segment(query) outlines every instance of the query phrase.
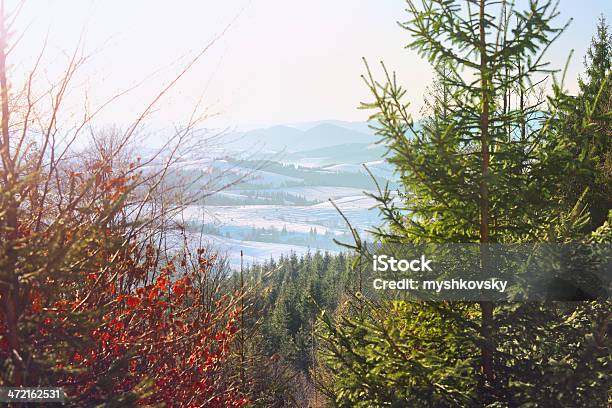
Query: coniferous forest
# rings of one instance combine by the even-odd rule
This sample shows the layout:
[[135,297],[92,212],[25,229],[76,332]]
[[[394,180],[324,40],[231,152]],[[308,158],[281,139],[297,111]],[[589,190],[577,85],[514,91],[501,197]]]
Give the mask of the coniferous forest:
[[[225,254],[197,240],[181,213],[193,203],[212,202],[216,196],[194,188],[172,170],[183,152],[198,148],[197,118],[178,128],[154,158],[140,159],[130,151],[157,102],[204,54],[204,47],[126,128],[98,129],[90,125],[98,111],[89,110],[67,129],[60,126],[70,107],[64,101],[85,58],[75,52],[60,79],[41,92],[36,78],[46,70],[37,64],[26,79],[11,77],[11,51],[19,36],[11,27],[13,16],[3,4],[0,19],[0,387],[62,387],[66,399],[56,406],[93,407],[167,406],[183,407],[609,407],[612,402],[612,313],[609,280],[598,296],[532,301],[412,301],[369,296],[370,279],[360,267],[368,245],[356,230],[342,239],[340,252],[287,253],[264,262],[231,268]],[[374,242],[403,245],[458,243],[499,244],[545,243],[601,245],[612,244],[612,27],[604,14],[589,27],[593,34],[578,81],[578,92],[567,91],[564,68],[550,65],[546,52],[561,39],[571,17],[560,14],[555,1],[441,0],[407,1],[401,23],[408,47],[431,65],[436,77],[424,98],[422,120],[414,121],[406,93],[411,78],[399,68],[365,60],[362,78],[370,99],[356,102],[369,116],[369,122],[399,179],[399,185],[371,175],[377,192],[370,194],[383,221],[370,227]],[[311,203],[307,197],[253,190],[252,199],[293,200],[292,205]],[[225,175],[208,190],[217,192],[240,181]],[[286,173],[308,171],[287,165]],[[84,134],[90,142],[77,143]]]

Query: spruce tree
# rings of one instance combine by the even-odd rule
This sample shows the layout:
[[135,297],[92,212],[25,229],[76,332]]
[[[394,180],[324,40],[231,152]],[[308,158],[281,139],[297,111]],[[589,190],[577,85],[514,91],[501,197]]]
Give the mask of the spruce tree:
[[[383,137],[393,153],[390,160],[399,170],[410,198],[407,203],[412,219],[411,223],[401,222],[394,236],[385,238],[411,242],[511,242],[523,238],[540,222],[555,182],[542,183],[541,175],[524,171],[534,159],[533,153],[542,142],[541,127],[527,128],[528,134],[523,134],[521,124],[536,121],[542,101],[535,100],[531,105],[508,105],[505,98],[517,83],[524,89],[532,86],[539,74],[550,72],[542,60],[543,53],[563,29],[551,26],[557,13],[552,2],[531,2],[528,10],[518,12],[504,2],[480,0],[467,2],[427,1],[421,9],[412,1],[407,2],[412,19],[402,25],[412,34],[413,41],[408,45],[433,64],[446,70],[439,77],[441,86],[450,94],[441,109],[448,114],[439,117],[435,127],[425,126],[420,130],[416,129],[401,98],[404,90],[387,74],[388,82],[381,86],[370,73],[366,79],[375,101],[362,107],[377,110],[371,118],[379,122],[378,134]],[[483,338],[481,365],[485,379],[492,385],[495,377],[492,358],[493,304],[481,301],[481,331]],[[407,133],[412,134],[412,141],[407,141]]]
[[[584,77],[579,78],[579,85],[582,94],[594,97],[601,91],[608,94],[603,96],[602,103],[609,102],[605,100],[610,97],[610,83],[605,84],[608,88],[600,89],[609,76],[612,68],[612,33],[605,17],[601,15],[598,21],[595,35],[592,39],[590,46],[584,59],[585,75]],[[603,113],[604,105],[600,104],[599,108]]]
[[[572,123],[583,121],[587,118],[590,126],[579,126],[583,131],[573,133],[580,143],[580,150],[576,149],[576,159],[583,161],[588,172],[578,173],[571,179],[575,186],[589,187],[587,198],[587,208],[590,214],[590,229],[593,230],[601,226],[608,219],[608,212],[612,205],[612,118],[610,114],[612,107],[612,33],[606,19],[602,14],[598,20],[596,31],[584,60],[585,75],[579,78],[580,95],[570,102],[569,114],[574,116]],[[569,200],[575,199],[576,195],[582,193],[579,188],[572,188]]]
[[[407,1],[410,20],[401,25],[413,36],[409,46],[435,66],[445,98],[438,98],[433,117],[415,125],[397,77],[383,66],[384,81],[377,81],[369,66],[365,80],[375,100],[361,107],[375,111],[371,118],[381,139],[389,149],[388,161],[397,167],[405,192],[400,203],[386,188],[375,195],[386,224],[376,230],[380,241],[400,243],[518,243],[544,240],[563,241],[579,237],[586,220],[580,194],[572,203],[564,193],[569,175],[583,169],[569,148],[577,143],[567,137],[568,117],[564,111],[569,99],[545,59],[545,52],[566,26],[555,27],[556,2],[531,0],[525,10],[517,10],[511,2],[480,0],[428,0],[421,2]],[[606,399],[606,382],[597,377],[605,370],[601,358],[606,352],[604,335],[589,352],[578,351],[574,341],[589,332],[584,321],[568,323],[573,312],[585,317],[584,308],[541,304],[441,303],[372,302],[358,293],[349,314],[322,317],[321,358],[334,382],[321,385],[323,390],[339,406],[514,406],[530,403],[536,406],[564,406]],[[583,380],[572,377],[562,370],[578,369],[584,359],[593,370]],[[586,319],[598,330],[606,330],[605,315],[599,312]],[[588,114],[573,128],[581,132],[593,125],[593,116]],[[541,90],[546,78],[553,88],[545,98]]]

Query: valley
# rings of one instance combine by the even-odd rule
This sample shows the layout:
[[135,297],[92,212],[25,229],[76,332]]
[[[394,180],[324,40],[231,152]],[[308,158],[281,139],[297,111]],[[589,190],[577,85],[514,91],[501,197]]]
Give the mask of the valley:
[[[352,243],[349,227],[329,200],[333,201],[356,229],[366,237],[371,227],[380,224],[378,210],[373,208],[376,201],[365,194],[375,192],[375,182],[362,165],[365,164],[380,185],[395,184],[393,170],[382,158],[386,148],[375,143],[377,138],[364,124],[336,122],[320,123],[311,128],[281,126],[228,135],[227,149],[214,160],[205,162],[193,158],[184,162],[183,171],[205,171],[208,176],[227,182],[230,186],[187,208],[184,215],[190,232],[228,256],[231,265],[236,268],[240,263],[240,251],[244,252],[244,264],[254,264],[292,252],[300,254],[318,250],[336,252],[343,249],[333,241]],[[248,150],[255,153],[246,158],[239,157],[234,147],[252,144],[260,147]],[[233,184],[230,180],[239,178],[241,182]]]

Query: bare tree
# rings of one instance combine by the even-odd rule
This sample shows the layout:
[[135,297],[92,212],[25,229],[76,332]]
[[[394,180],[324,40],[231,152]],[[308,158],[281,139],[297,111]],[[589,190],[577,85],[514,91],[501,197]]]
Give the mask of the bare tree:
[[[159,103],[200,60],[225,32],[229,25],[186,62],[176,75],[144,106],[140,114],[125,128],[95,128],[94,121],[104,109],[145,82],[115,94],[93,109],[86,106],[83,114],[74,125],[61,124],[68,92],[74,87],[76,74],[88,60],[79,44],[72,53],[61,77],[45,89],[38,89],[37,82],[45,52],[44,46],[22,86],[10,81],[7,60],[15,44],[9,43],[12,28],[20,8],[8,12],[2,0],[0,7],[0,101],[1,108],[0,153],[0,298],[3,314],[0,327],[4,332],[10,356],[9,368],[5,371],[0,383],[15,386],[32,384],[31,369],[36,358],[22,339],[21,319],[34,289],[56,284],[67,270],[82,268],[100,252],[105,249],[73,234],[83,226],[96,225],[120,233],[121,242],[112,249],[111,260],[128,254],[135,264],[153,256],[157,265],[180,253],[169,248],[168,241],[185,238],[185,229],[180,214],[188,207],[248,176],[231,172],[210,177],[182,177],[181,164],[186,151],[205,151],[219,136],[215,133],[202,137],[201,124],[208,116],[200,100],[188,114],[184,124],[169,130],[166,142],[155,152],[143,158],[134,158],[133,149],[142,134],[142,128]],[[109,265],[95,276],[95,284],[76,297],[81,300],[71,311],[76,314],[101,285],[115,285],[120,292],[151,282],[156,276],[145,276],[137,282],[118,279],[119,272]],[[69,265],[58,266],[68,255],[75,256]],[[88,137],[92,141],[85,149],[78,143]],[[198,253],[198,262],[210,254]],[[198,189],[189,189],[197,183]]]

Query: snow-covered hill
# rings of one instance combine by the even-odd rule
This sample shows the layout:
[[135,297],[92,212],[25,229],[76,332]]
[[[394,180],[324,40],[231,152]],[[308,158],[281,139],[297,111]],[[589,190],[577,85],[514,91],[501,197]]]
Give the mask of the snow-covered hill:
[[[195,151],[184,158],[180,167],[185,174],[204,175],[204,180],[215,176],[225,180],[243,178],[242,182],[187,208],[183,216],[191,233],[209,243],[228,256],[233,266],[238,266],[240,249],[244,252],[246,263],[260,262],[291,252],[302,253],[318,250],[337,251],[341,250],[333,240],[350,243],[352,238],[345,221],[329,200],[333,201],[356,229],[367,236],[369,229],[380,224],[379,214],[374,200],[364,194],[375,190],[375,183],[362,165],[365,164],[380,184],[390,183],[392,187],[397,180],[392,168],[384,159],[385,147],[374,143],[377,139],[364,123],[324,121],[295,127],[283,126],[250,130],[239,135],[240,142],[235,139],[227,143],[223,152],[215,157],[201,157],[201,153]],[[252,145],[266,146],[264,150],[252,149]]]

